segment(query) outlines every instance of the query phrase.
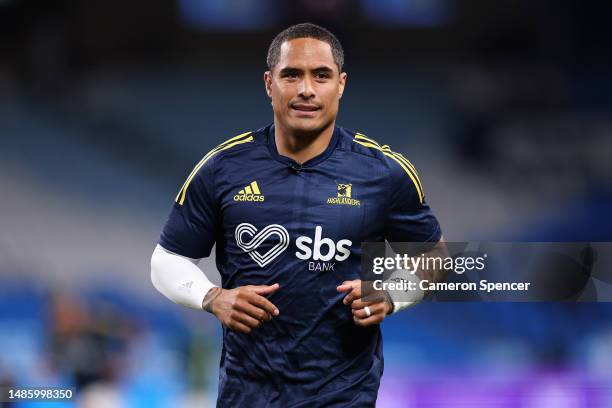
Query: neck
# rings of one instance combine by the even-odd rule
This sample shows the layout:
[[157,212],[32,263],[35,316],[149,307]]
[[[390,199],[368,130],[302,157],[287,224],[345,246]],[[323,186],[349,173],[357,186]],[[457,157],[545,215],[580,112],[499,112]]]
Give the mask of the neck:
[[275,119],[275,143],[279,154],[292,159],[298,163],[302,164],[324,152],[328,147],[333,135],[335,124],[335,120],[322,130],[310,133],[306,132],[302,133],[288,130],[281,125]]

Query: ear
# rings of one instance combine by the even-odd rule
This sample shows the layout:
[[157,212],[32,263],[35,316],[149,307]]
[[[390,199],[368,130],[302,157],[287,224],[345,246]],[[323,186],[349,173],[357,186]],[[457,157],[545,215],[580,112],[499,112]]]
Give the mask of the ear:
[[271,71],[266,71],[264,74],[264,83],[267,95],[270,99],[272,96],[272,75]]
[[346,85],[347,77],[348,77],[346,72],[341,72],[339,78],[339,98],[341,98],[343,94]]

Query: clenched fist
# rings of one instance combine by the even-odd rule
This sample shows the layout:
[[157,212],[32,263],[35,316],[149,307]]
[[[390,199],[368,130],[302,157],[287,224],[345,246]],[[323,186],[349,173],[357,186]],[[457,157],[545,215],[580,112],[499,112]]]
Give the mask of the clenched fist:
[[353,280],[351,281],[345,281],[337,287],[337,292],[345,292],[348,294],[343,298],[343,303],[351,307],[355,324],[359,326],[368,326],[381,323],[387,315],[393,310],[393,306],[383,291],[376,291],[366,282],[362,285],[362,280]]
[[232,289],[224,289],[217,287],[211,288],[203,300],[202,307],[203,309],[215,315],[221,323],[229,329],[248,334],[254,329],[260,326],[263,322],[271,320],[273,316],[277,316],[279,312],[278,308],[268,300],[265,296],[272,294],[280,288],[279,284],[272,285],[252,285],[244,286]]

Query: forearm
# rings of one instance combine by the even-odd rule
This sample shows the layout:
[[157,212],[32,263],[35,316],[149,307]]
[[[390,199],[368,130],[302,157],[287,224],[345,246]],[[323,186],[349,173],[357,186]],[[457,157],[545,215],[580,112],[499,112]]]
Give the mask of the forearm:
[[154,286],[159,292],[175,303],[197,310],[202,310],[203,306],[203,301],[207,293],[215,286],[206,276],[197,265],[198,260],[185,257],[168,251],[159,245],[157,245],[151,258],[151,279]]
[[[408,290],[395,290],[387,291],[388,299],[393,305],[393,313],[415,305],[428,295],[430,291],[421,289],[420,281],[425,280],[429,282],[439,282],[445,280],[447,273],[442,266],[442,262],[432,262],[427,264],[434,266],[427,268],[421,266],[412,271],[401,269],[394,272],[387,281],[399,282],[400,281],[408,282],[412,289]],[[442,237],[431,250],[423,254],[423,259],[439,259],[444,260],[448,255],[448,251],[443,237]]]
[[[432,283],[444,281],[447,275],[447,271],[442,266],[445,258],[449,256],[444,237],[441,237],[440,239],[432,249],[424,254],[424,259],[438,259],[442,262],[432,262],[428,264],[434,267],[428,268],[420,267],[416,269],[416,274],[420,280],[426,280]],[[427,290],[423,293],[426,297],[430,291]]]

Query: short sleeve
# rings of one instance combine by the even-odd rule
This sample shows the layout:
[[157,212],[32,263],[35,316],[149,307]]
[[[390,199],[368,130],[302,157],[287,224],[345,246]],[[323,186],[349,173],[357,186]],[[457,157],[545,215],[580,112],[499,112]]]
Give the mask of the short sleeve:
[[187,179],[176,197],[175,202],[161,234],[159,244],[166,249],[183,256],[197,259],[209,256],[215,241],[219,218],[217,201],[215,197],[213,165],[213,159],[202,164],[198,164]]
[[413,165],[400,154],[394,154],[393,159],[389,159],[390,173],[389,194],[390,198],[385,227],[385,238],[391,242],[438,242],[441,237],[441,231],[438,221],[426,201],[420,179]]

